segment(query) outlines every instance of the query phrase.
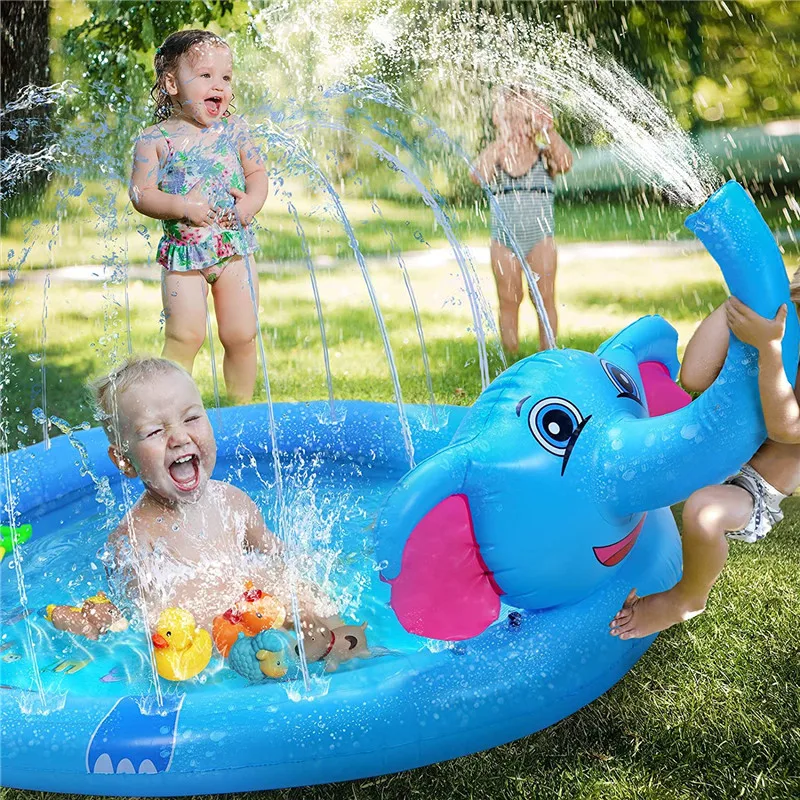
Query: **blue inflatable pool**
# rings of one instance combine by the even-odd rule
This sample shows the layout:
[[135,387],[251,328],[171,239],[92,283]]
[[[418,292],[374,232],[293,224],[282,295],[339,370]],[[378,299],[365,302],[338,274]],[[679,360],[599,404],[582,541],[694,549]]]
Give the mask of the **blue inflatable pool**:
[[[323,403],[276,405],[277,446],[286,477],[286,506],[324,507],[334,520],[325,546],[336,556],[330,567],[341,587],[359,587],[352,613],[369,624],[370,643],[381,656],[347,663],[331,676],[314,675],[308,692],[295,681],[249,683],[216,658],[195,680],[152,686],[143,630],[133,627],[93,642],[55,630],[37,611],[51,602],[75,603],[106,586],[97,552],[125,499],[100,429],[10,454],[0,505],[20,523],[33,524],[34,534],[0,564],[3,605],[0,618],[0,766],[5,786],[98,795],[160,796],[245,791],[344,780],[402,770],[485,749],[532,733],[562,719],[605,692],[624,675],[653,641],[611,638],[607,626],[632,586],[642,595],[672,587],[680,575],[680,541],[668,504],[736,470],[764,440],[754,351],[733,340],[720,380],[695,402],[652,419],[659,400],[643,377],[654,369],[662,387],[674,388],[676,333],[658,316],[634,322],[592,354],[565,350],[538,354],[515,365],[489,387],[471,409],[446,408],[439,428],[431,429],[429,409],[409,407],[408,416],[420,466],[409,472],[396,407],[355,401],[341,404],[342,420],[332,425]],[[769,316],[789,297],[785,268],[769,231],[742,190],[731,184],[712,197],[691,222],[721,265],[732,292]],[[238,484],[256,499],[274,528],[271,438],[264,406],[224,409],[215,421],[218,445],[217,477]],[[797,374],[797,316],[790,313],[784,345],[787,373]]]
[[[57,594],[62,602],[68,586],[76,601],[105,585],[95,555],[103,540],[94,485],[77,467],[78,454],[65,437],[54,440],[47,454],[40,445],[11,455],[19,514],[34,525],[34,537],[23,546],[29,617],[20,605],[12,558],[2,562],[3,607],[0,646],[3,783],[13,787],[104,795],[172,795],[238,791],[334,781],[396,771],[480,750],[529,734],[574,712],[618,682],[650,642],[620,642],[608,636],[607,623],[632,583],[652,592],[674,583],[679,571],[679,540],[668,511],[659,512],[672,528],[671,536],[651,535],[647,525],[622,570],[583,607],[502,617],[482,635],[451,648],[427,647],[426,641],[403,631],[388,606],[389,592],[364,541],[365,514],[374,517],[381,502],[407,469],[396,411],[391,405],[348,403],[343,423],[321,425],[322,404],[276,406],[279,445],[288,464],[317,455],[318,501],[342,499],[353,511],[338,533],[341,552],[350,557],[347,569],[370,577],[360,615],[369,620],[371,643],[388,649],[390,654],[341,666],[324,690],[312,687],[310,700],[283,681],[254,686],[214,661],[204,682],[163,683],[164,703],[159,707],[150,685],[142,633],[131,629],[91,642],[56,631],[36,613]],[[230,477],[253,492],[253,484],[239,467],[240,442],[268,442],[265,407],[222,410],[217,477]],[[448,423],[438,432],[423,429],[429,410],[410,408],[412,432],[421,457],[431,455],[450,441],[466,409],[442,409]],[[107,443],[97,428],[77,437],[87,450],[96,477],[108,476],[119,499],[118,475],[104,456]],[[43,714],[33,676],[35,656],[47,700]],[[257,466],[269,475],[269,457],[264,453]],[[58,574],[59,561],[67,566],[67,574]]]

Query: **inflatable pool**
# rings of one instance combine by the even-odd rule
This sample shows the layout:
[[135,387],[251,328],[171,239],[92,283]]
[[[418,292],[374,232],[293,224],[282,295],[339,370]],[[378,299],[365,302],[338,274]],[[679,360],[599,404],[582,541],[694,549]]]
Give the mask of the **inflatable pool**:
[[[344,663],[334,675],[314,674],[310,691],[290,680],[251,684],[215,659],[197,679],[162,683],[159,698],[151,682],[144,632],[133,627],[92,642],[55,629],[37,612],[54,600],[75,603],[106,586],[96,553],[103,543],[106,512],[124,502],[119,475],[105,456],[106,438],[99,428],[9,454],[2,506],[34,531],[1,564],[3,606],[0,619],[0,763],[4,786],[98,795],[159,796],[232,792],[338,781],[402,770],[485,749],[535,732],[569,715],[613,686],[652,643],[651,639],[622,641],[608,635],[608,623],[633,585],[643,594],[667,589],[680,575],[680,539],[667,503],[735,470],[764,439],[752,352],[735,341],[718,385],[692,404],[652,420],[647,409],[666,394],[677,365],[674,333],[661,318],[647,318],[623,330],[594,354],[557,350],[521,361],[487,389],[472,409],[442,408],[442,426],[431,430],[429,408],[409,407],[408,418],[420,465],[409,473],[396,407],[372,403],[341,403],[341,421],[331,424],[324,403],[275,405],[276,438],[286,476],[314,474],[314,504],[337,511],[331,544],[341,585],[362,587],[357,610],[381,656]],[[785,272],[771,236],[742,191],[726,186],[694,219],[734,292],[770,315],[789,296]],[[216,477],[233,481],[257,499],[273,527],[270,438],[265,407],[226,408],[215,418],[218,447]],[[787,370],[797,369],[798,319],[790,314],[785,346]],[[649,388],[642,380],[641,363],[662,374]],[[106,506],[98,507],[96,484],[107,480]],[[16,579],[21,556],[27,595]]]
[[[2,653],[0,663],[4,785],[100,795],[169,795],[226,792],[324,782],[390,772],[483,749],[519,737],[563,718],[607,690],[631,667],[650,642],[620,642],[607,635],[607,624],[632,582],[654,591],[672,584],[679,574],[679,546],[674,524],[668,537],[645,529],[624,567],[580,613],[569,607],[546,613],[505,616],[479,637],[450,649],[428,650],[424,641],[401,630],[388,607],[389,592],[368,552],[352,568],[370,577],[364,618],[369,619],[371,642],[392,650],[392,654],[343,666],[331,677],[327,692],[306,700],[289,698],[285,682],[251,686],[230,669],[218,669],[203,682],[163,683],[164,704],[160,709],[153,697],[142,633],[131,630],[92,642],[55,631],[35,612],[53,599],[60,562],[72,579],[75,602],[105,585],[94,554],[103,542],[93,483],[75,467],[76,453],[65,437],[54,440],[49,454],[39,446],[12,455],[12,471],[18,482],[18,511],[34,526],[34,536],[25,546],[29,618],[18,605],[14,571],[3,563]],[[323,404],[276,406],[279,445],[289,461],[300,450],[306,460],[315,453],[320,500],[345,496],[359,508],[339,534],[343,554],[363,552],[364,513],[373,515],[407,466],[395,408],[378,404],[350,403],[343,424],[320,426]],[[249,442],[269,441],[264,407],[222,410],[217,476],[232,477],[239,472],[237,448],[245,432]],[[449,422],[440,432],[422,429],[429,410],[411,407],[412,434],[421,456],[431,455],[449,442],[467,410],[444,408]],[[118,477],[104,455],[107,445],[102,431],[94,429],[78,437],[91,457],[96,477],[108,476],[119,499]],[[50,710],[40,713],[25,625],[33,627],[35,653]],[[235,481],[256,494],[252,477]],[[269,473],[266,454],[259,468]]]

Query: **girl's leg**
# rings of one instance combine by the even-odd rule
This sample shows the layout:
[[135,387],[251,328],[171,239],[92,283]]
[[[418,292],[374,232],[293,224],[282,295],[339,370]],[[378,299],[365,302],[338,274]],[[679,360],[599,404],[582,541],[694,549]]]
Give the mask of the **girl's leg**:
[[[220,340],[224,349],[223,370],[228,397],[238,404],[251,401],[254,392],[257,366],[256,357],[256,343],[257,323],[251,295],[249,270],[242,257],[235,257],[226,262],[225,269],[212,285],[212,290]],[[253,273],[253,282],[257,304],[259,295],[258,275]]]
[[165,342],[161,356],[181,365],[191,373],[196,356],[205,339],[207,282],[199,271],[182,272],[162,271],[162,303],[165,316]]
[[701,322],[686,347],[680,372],[680,380],[686,391],[702,392],[711,385],[721,370],[727,354],[730,335],[724,307],[720,306]]
[[624,639],[647,636],[704,612],[710,592],[724,565],[729,551],[725,531],[739,530],[747,525],[754,508],[753,497],[741,487],[729,485],[719,485],[702,488],[690,496],[683,509],[683,576],[671,590],[639,598],[634,588],[611,623],[612,633]]
[[499,311],[499,324],[502,343],[506,351],[516,356],[519,346],[518,333],[519,313],[522,297],[522,269],[513,251],[493,239],[490,249],[492,266],[498,291]]
[[[555,296],[555,285],[557,265],[557,253],[554,238],[549,236],[536,244],[526,256],[526,260],[535,274],[538,275],[537,287],[540,292],[554,338],[557,336],[558,318]],[[539,319],[539,350],[549,349],[549,345],[541,319]]]

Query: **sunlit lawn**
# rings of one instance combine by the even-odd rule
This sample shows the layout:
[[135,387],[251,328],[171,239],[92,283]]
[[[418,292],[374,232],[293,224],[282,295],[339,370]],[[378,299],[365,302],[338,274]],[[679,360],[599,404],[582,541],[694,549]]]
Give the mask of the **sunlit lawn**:
[[[40,210],[2,221],[3,268],[15,268],[24,252],[25,268],[58,267],[101,263],[113,250],[132,263],[152,263],[160,234],[160,223],[135,213],[119,183],[90,182],[70,185],[62,179],[54,182],[39,204]],[[557,201],[557,232],[560,241],[629,241],[689,239],[692,235],[682,225],[688,210],[672,206],[639,201],[601,200],[590,202],[564,196]],[[343,224],[326,209],[330,199],[322,193],[309,194],[299,185],[292,185],[291,202],[296,209],[298,221],[290,213],[285,192],[269,197],[258,219],[262,260],[280,262],[305,259],[297,221],[315,258],[349,258],[352,252],[349,237]],[[423,203],[357,198],[343,193],[343,205],[361,251],[366,255],[385,255],[394,252],[448,244],[447,233]],[[444,207],[458,241],[484,244],[488,236],[488,214],[485,201],[475,201]],[[765,205],[759,200],[759,207],[771,228],[793,244],[787,230],[800,227],[797,215],[783,196]]]
[[[316,800],[355,798],[555,798],[606,800],[673,800],[800,797],[800,574],[800,501],[791,500],[786,521],[760,546],[732,546],[730,563],[712,598],[709,613],[664,634],[618,686],[583,710],[543,732],[489,752],[403,774],[339,785],[275,792],[269,797]],[[81,387],[113,357],[127,351],[126,305],[122,286],[55,284],[48,289],[45,349],[42,345],[42,284],[19,284],[5,295],[9,317],[16,325],[15,374],[9,387],[13,412],[9,431],[22,443],[29,443],[42,433],[33,426],[30,409],[41,404],[41,352],[47,364],[47,411],[75,424],[92,418]],[[698,320],[724,297],[715,265],[705,254],[643,260],[577,257],[564,248],[559,280],[563,345],[593,349],[608,335],[642,314],[660,310],[678,328],[683,346]],[[302,270],[261,279],[261,319],[273,395],[276,400],[318,399],[326,396],[319,327],[307,274]],[[319,280],[336,397],[391,401],[389,371],[362,277],[353,265],[320,271]],[[411,279],[421,313],[437,403],[470,403],[481,389],[470,313],[455,263],[443,259],[439,267],[409,265]],[[426,390],[416,326],[397,264],[373,265],[372,273],[406,401],[425,402]],[[129,287],[131,343],[135,351],[158,352],[160,301],[157,282],[132,282]],[[196,374],[207,403],[214,402],[208,349],[198,359]],[[535,349],[535,320],[527,302],[521,318],[525,352]],[[494,290],[486,263],[477,267],[488,299],[495,305]],[[44,800],[45,795],[7,790],[0,797]],[[500,367],[499,356],[492,355],[493,370]]]

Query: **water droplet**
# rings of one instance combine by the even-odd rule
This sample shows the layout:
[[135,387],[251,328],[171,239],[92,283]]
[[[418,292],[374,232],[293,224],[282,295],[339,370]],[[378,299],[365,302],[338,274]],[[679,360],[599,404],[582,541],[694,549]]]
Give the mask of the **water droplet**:
[[690,424],[683,427],[680,432],[681,437],[688,440],[692,440],[697,436],[700,431],[700,425],[696,424]]
[[28,357],[31,362],[36,363],[40,362],[42,357],[41,354],[37,353],[30,353]]

